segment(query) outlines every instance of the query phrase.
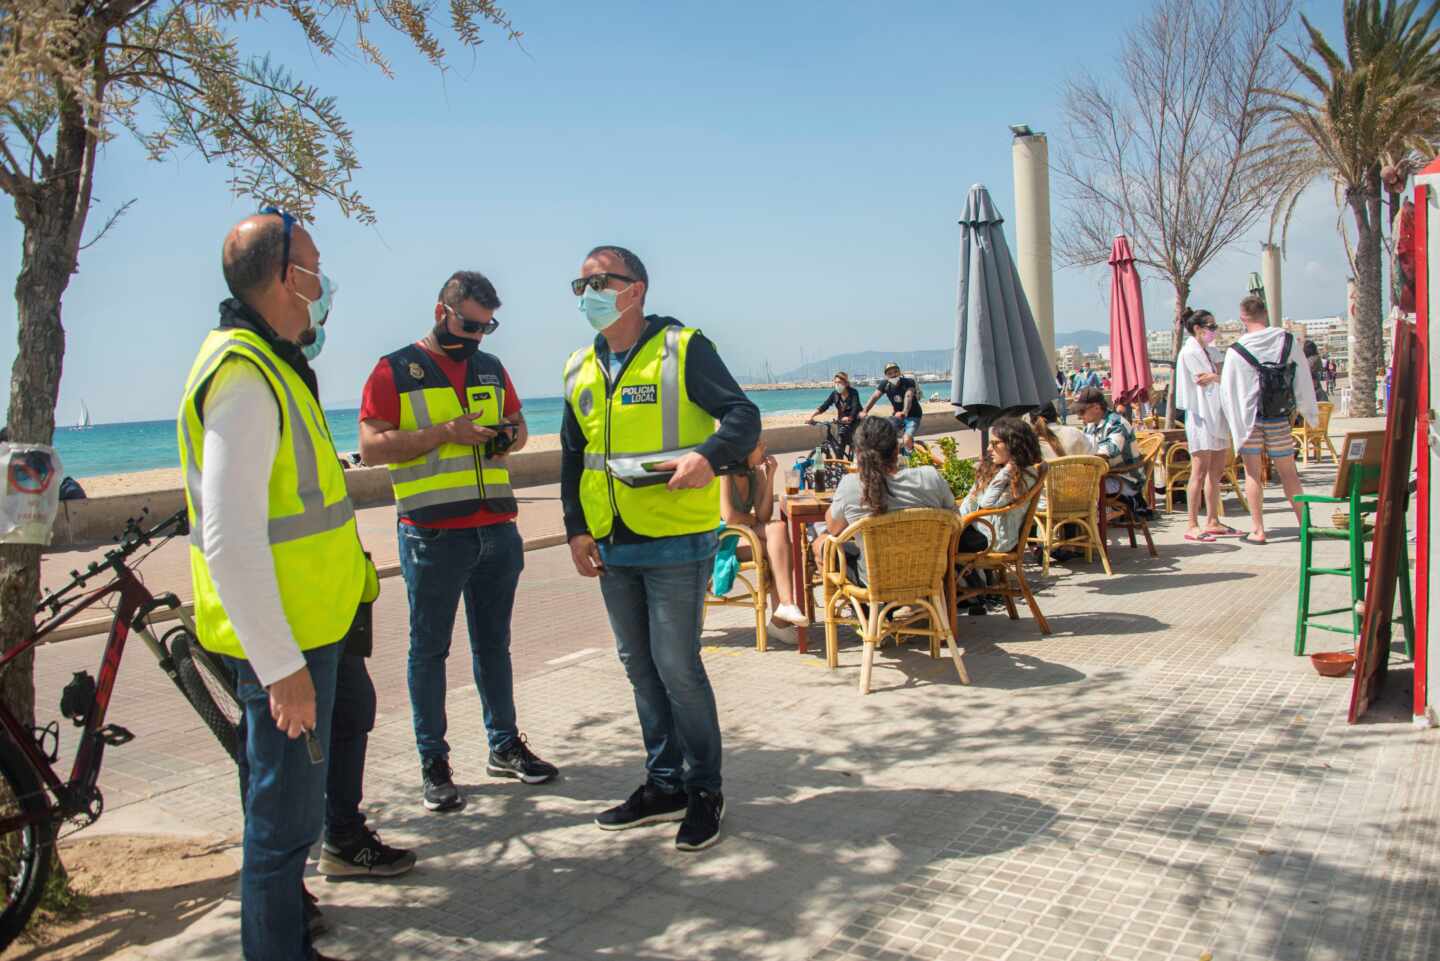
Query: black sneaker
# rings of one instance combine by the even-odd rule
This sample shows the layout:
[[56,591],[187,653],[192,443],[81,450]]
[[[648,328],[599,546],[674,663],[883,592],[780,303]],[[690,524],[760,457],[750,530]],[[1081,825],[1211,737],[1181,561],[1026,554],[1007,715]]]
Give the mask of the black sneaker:
[[679,821],[684,817],[687,806],[687,795],[683,792],[667,792],[647,782],[634,791],[626,801],[599,814],[595,819],[595,824],[603,830],[616,831],[658,823]]
[[677,834],[675,844],[678,849],[684,851],[701,851],[720,841],[721,825],[724,814],[724,799],[720,792],[698,790],[690,793],[684,818]]
[[504,752],[491,751],[487,763],[487,771],[491,776],[514,778],[528,784],[539,784],[547,782],[557,776],[559,772],[557,767],[541,759],[530,750],[523,734]]
[[329,879],[359,877],[395,877],[410,871],[417,861],[413,851],[392,847],[383,843],[376,832],[363,826],[353,839],[340,844],[334,844],[328,840],[323,844],[318,863],[318,872]]
[[422,764],[423,798],[424,807],[431,811],[447,811],[463,806],[463,798],[453,782],[451,769],[446,758],[436,758]]

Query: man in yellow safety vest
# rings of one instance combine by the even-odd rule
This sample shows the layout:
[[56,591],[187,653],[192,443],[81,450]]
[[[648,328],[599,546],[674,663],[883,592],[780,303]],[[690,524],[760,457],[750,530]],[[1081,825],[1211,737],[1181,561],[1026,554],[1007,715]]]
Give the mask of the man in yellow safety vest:
[[537,785],[554,778],[559,769],[535,755],[517,727],[510,653],[510,626],[516,588],[524,565],[523,542],[516,525],[517,508],[505,456],[525,446],[528,435],[518,393],[499,358],[479,349],[482,339],[500,327],[495,315],[501,303],[492,282],[479,272],[458,271],[443,284],[433,311],[433,326],[424,338],[381,358],[366,383],[360,413],[360,450],[365,463],[389,465],[398,513],[399,560],[410,600],[409,694],[421,769],[423,806],[432,811],[457,810],[465,801],[453,782],[446,732],[446,665],[455,616],[464,597],[474,679],[480,695],[489,744],[488,774]]
[[[597,815],[596,824],[607,831],[681,820],[675,843],[680,850],[698,851],[717,843],[725,809],[721,785],[721,738],[715,698],[699,653],[703,603],[716,549],[720,515],[717,470],[742,463],[760,439],[760,413],[736,383],[709,340],[671,318],[644,314],[649,275],[639,257],[624,248],[603,245],[591,251],[571,287],[596,337],[591,345],[572,354],[564,368],[561,498],[572,560],[581,576],[598,577],[620,657],[632,685],[646,753],[646,780],[626,801]],[[673,473],[667,483],[632,486],[617,481],[607,461],[626,456],[653,456],[652,471]]]
[[206,337],[189,375],[178,418],[178,435],[191,529],[190,554],[197,634],[205,649],[221,655],[234,673],[244,713],[244,835],[241,880],[241,941],[245,961],[309,961],[315,957],[304,915],[303,875],[307,853],[318,837],[325,812],[330,734],[343,646],[362,601],[372,600],[377,583],[358,539],[353,511],[302,343],[312,344],[327,318],[334,286],[320,270],[319,252],[309,233],[289,215],[271,212],[244,220],[229,232],[221,254],[225,279],[234,297],[221,303],[221,324]]

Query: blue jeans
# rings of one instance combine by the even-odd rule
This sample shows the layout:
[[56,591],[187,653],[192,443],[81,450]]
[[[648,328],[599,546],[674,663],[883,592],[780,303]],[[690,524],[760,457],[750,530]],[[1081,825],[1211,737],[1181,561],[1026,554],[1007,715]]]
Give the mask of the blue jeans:
[[[243,807],[245,815],[241,880],[241,928],[243,957],[248,961],[310,961],[313,951],[303,913],[302,882],[308,851],[319,837],[324,816],[328,750],[321,764],[312,764],[304,737],[292,740],[277,728],[270,713],[269,697],[245,659],[225,658],[237,678],[237,692],[244,711],[246,727],[244,748],[248,771]],[[333,644],[303,652],[316,691],[316,737],[321,745],[328,745],[341,644]]]
[[516,587],[524,565],[523,541],[514,522],[473,528],[439,529],[398,524],[399,556],[410,607],[410,640],[408,682],[417,746],[422,762],[447,758],[446,667],[458,604],[463,597],[471,649],[473,677],[480,696],[491,751],[505,751],[518,740],[510,646],[510,625]]
[[631,683],[647,755],[646,766],[649,782],[666,791],[697,790],[718,791],[721,787],[721,742],[716,701],[699,652],[704,595],[714,558],[670,566],[638,567],[610,566],[599,580],[617,645],[618,654]]
[[[342,652],[338,664],[329,746],[325,798],[325,839],[338,845],[352,840],[366,827],[366,816],[360,811],[369,732],[373,729],[376,712],[376,694],[363,657]],[[250,769],[246,755],[242,752],[236,761],[242,804],[246,795]],[[246,716],[242,714],[237,727],[240,741],[247,740],[248,725]]]

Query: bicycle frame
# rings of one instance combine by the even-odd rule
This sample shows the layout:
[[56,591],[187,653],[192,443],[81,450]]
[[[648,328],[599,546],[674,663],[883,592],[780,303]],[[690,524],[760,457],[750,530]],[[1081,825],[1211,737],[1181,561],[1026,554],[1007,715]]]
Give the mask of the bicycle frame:
[[[68,780],[61,781],[47,755],[43,753],[32,731],[0,702],[0,724],[56,799],[47,816],[68,817],[88,811],[99,776],[106,741],[104,736],[105,720],[126,642],[133,627],[164,666],[168,659],[164,648],[149,628],[146,617],[156,609],[180,607],[180,602],[172,593],[156,598],[124,563],[115,563],[116,579],[82,595],[48,618],[22,643],[0,657],[0,672],[27,651],[33,650],[48,634],[114,593],[120,596],[104,650],[96,690]],[[0,837],[36,820],[37,816],[15,815],[0,820]],[[182,621],[194,629],[182,611]]]

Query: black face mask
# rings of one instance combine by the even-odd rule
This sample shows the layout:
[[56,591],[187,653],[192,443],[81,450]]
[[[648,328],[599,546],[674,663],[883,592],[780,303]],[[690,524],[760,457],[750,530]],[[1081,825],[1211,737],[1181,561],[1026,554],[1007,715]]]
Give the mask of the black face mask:
[[445,322],[439,322],[433,329],[433,335],[437,343],[445,352],[446,356],[456,360],[467,360],[477,352],[480,346],[477,340],[461,337],[451,332]]

